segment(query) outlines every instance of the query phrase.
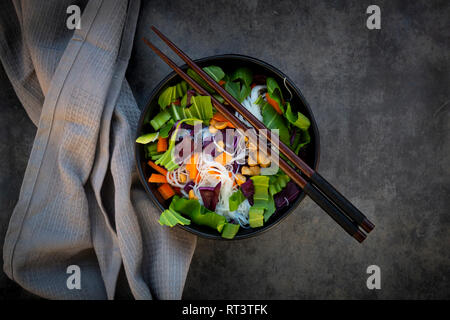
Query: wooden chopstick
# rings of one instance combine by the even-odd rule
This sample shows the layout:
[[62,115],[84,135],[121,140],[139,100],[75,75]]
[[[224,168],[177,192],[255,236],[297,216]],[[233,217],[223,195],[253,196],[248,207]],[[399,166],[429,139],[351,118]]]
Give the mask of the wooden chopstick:
[[[279,159],[279,164],[283,171],[307,194],[325,211],[349,234],[359,242],[365,241],[366,235],[347,217],[331,202],[319,191],[312,184],[308,182],[301,176],[290,166],[282,159]],[[193,87],[199,94],[211,97],[211,101],[219,112],[223,115],[237,128],[241,130],[245,130],[246,126],[215,98],[211,95],[191,78],[170,59],[148,40],[143,37],[143,41],[159,56],[181,77]]]
[[[280,141],[278,146],[281,152],[304,173],[314,185],[329,198],[347,215],[352,219],[368,233],[374,228],[374,224],[359,210],[334,187],[316,171],[311,168],[286,145]],[[263,123],[259,120],[245,108],[230,94],[224,89],[196,64],[181,50],[155,27],[153,25],[151,29],[187,64],[220,95],[256,129],[266,129]],[[270,141],[270,136],[265,137]]]

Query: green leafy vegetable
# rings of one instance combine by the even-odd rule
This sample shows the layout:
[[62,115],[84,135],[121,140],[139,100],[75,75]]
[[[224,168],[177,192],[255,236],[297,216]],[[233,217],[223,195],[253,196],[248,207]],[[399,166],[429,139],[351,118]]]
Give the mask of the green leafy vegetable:
[[175,122],[173,119],[171,119],[160,129],[159,133],[159,137],[163,138],[167,138],[169,135],[169,133]]
[[241,190],[238,190],[231,195],[229,199],[229,211],[231,212],[237,210],[237,209],[242,202],[246,200],[246,199]]
[[145,157],[148,158],[149,158],[153,155],[157,154],[157,143],[155,142],[151,143],[149,143],[144,146],[145,153]]
[[142,144],[146,144],[150,143],[154,141],[158,138],[159,133],[157,132],[153,132],[155,133],[149,133],[139,136],[136,140],[136,142]]
[[174,86],[169,87],[164,90],[160,95],[158,99],[158,104],[160,105],[161,109],[163,109],[168,106],[173,102],[184,95],[187,91],[188,87],[186,82],[185,81],[181,81],[181,82]]
[[186,110],[186,115],[192,118],[197,118],[209,123],[209,120],[212,118],[213,114],[212,108],[211,97],[207,96],[195,96],[191,98],[191,100],[192,105],[187,109]]
[[168,109],[171,116],[174,121],[178,121],[183,119],[184,117],[185,119],[185,107],[177,106],[173,104],[171,104],[171,105]]
[[217,230],[218,232],[222,232],[222,230],[227,222],[226,218],[214,212],[209,210],[201,205],[198,201],[194,199],[190,200],[176,196],[174,196],[171,205],[173,204],[173,209],[177,212],[184,214],[190,217],[193,222],[199,225],[205,225]]
[[207,91],[210,93],[214,93],[214,89],[211,88],[197,73],[193,70],[189,68],[187,71],[187,74],[196,82]]
[[184,225],[188,225],[190,224],[190,220],[183,217],[178,213],[174,207],[175,203],[174,202],[175,198],[173,199],[168,209],[162,212],[160,216],[159,221],[160,225],[165,225],[171,227],[172,227],[178,224]]
[[251,91],[250,87],[243,84],[242,85],[238,82],[229,81],[225,83],[224,89],[229,93],[237,100],[242,103],[248,95],[249,95]]
[[203,69],[207,74],[217,82],[218,82],[224,78],[225,74],[221,68],[217,66],[212,66],[214,65],[203,68]]
[[264,222],[264,210],[263,208],[259,208],[251,207],[249,211],[249,221],[250,227],[254,228],[263,226]]
[[266,102],[262,108],[263,122],[267,128],[272,129],[279,129],[279,137],[282,142],[288,145],[290,140],[289,131],[286,123],[283,117],[279,114],[276,111],[271,105]]
[[239,101],[240,101],[240,84],[236,82],[235,82],[230,81],[226,82],[224,87],[227,92],[230,93],[233,97]]
[[298,113],[296,114],[291,110],[291,106],[289,102],[286,103],[287,107],[285,115],[288,121],[294,125],[302,130],[307,131],[310,126],[310,120],[304,115],[300,112],[296,112]]
[[157,152],[157,144],[155,141],[154,143],[150,143],[145,146],[145,149],[147,153],[152,154],[156,154]]
[[310,143],[310,139],[311,139],[308,131],[301,131],[301,135],[300,142],[296,147],[295,149],[295,153],[297,153],[299,152],[301,148]]
[[[225,77],[225,74],[220,67],[214,66],[209,66],[202,69],[217,82],[221,80]],[[195,71],[189,68],[186,73],[196,82],[207,91],[210,93],[215,93],[214,89],[209,86]]]
[[264,221],[267,221],[270,217],[276,210],[274,201],[273,197],[269,192],[270,178],[267,176],[253,176],[251,178],[253,182],[255,192],[253,196],[254,201],[254,205],[250,208],[249,215],[249,222],[251,227],[258,227],[262,226]]
[[213,97],[221,103],[225,103],[223,102],[225,101],[223,97],[217,94],[213,94]]
[[[181,198],[178,196],[174,196],[168,210],[165,210],[161,215],[160,220],[160,224],[171,226],[171,227],[179,223],[182,224],[189,224],[191,221],[199,225],[204,225],[212,228],[222,233],[222,238],[231,239],[237,234],[240,226],[236,224],[228,223],[224,217],[214,212],[209,210],[200,204],[198,200]],[[181,214],[188,216],[191,220],[184,218]]]
[[160,153],[152,155],[150,157],[152,161],[156,161],[157,160],[163,156],[163,153]]
[[254,103],[260,106],[262,106],[266,103],[262,95],[259,95],[257,99]]
[[250,87],[251,83],[252,83],[253,75],[252,71],[249,68],[243,67],[236,69],[234,72],[231,76],[231,81],[241,80],[246,87]]
[[281,100],[283,100],[282,92],[278,84],[274,78],[268,77],[266,80],[267,90],[269,94],[270,94],[272,98],[278,98]]
[[221,237],[228,239],[233,239],[234,237],[237,233],[241,225],[237,224],[228,223],[224,226]]
[[272,78],[268,77],[266,81],[267,87],[267,93],[271,99],[275,100],[277,103],[281,111],[284,113],[284,102],[281,89],[280,88],[277,82]]
[[275,202],[273,196],[271,195],[269,195],[268,207],[266,209],[264,213],[264,222],[266,222],[273,214],[276,210]]
[[150,121],[150,123],[155,130],[159,130],[170,118],[171,117],[170,113],[166,110],[164,110],[160,112]]
[[170,171],[175,169],[179,167],[177,163],[175,161],[174,151],[177,133],[182,123],[186,122],[190,122],[201,121],[201,120],[193,118],[187,118],[189,119],[184,119],[179,121],[169,141],[169,145],[167,150],[156,162],[155,160],[155,164],[163,166],[168,170]]
[[188,93],[184,94],[180,102],[180,106],[182,107],[186,107],[187,105],[187,94]]
[[191,99],[191,106],[188,108],[177,106],[172,104],[169,108],[169,112],[172,118],[176,121],[181,120],[187,118],[194,118],[202,120],[205,124],[209,122],[213,115],[213,110],[210,96],[192,96]]
[[230,93],[234,98],[240,102],[243,102],[247,96],[251,93],[251,89],[250,84],[251,86],[253,76],[251,70],[247,68],[242,67],[237,69],[236,69],[229,79],[228,78],[226,82],[224,87],[226,91]]
[[272,196],[284,189],[288,181],[289,182],[290,181],[290,177],[280,170],[276,175],[274,175],[270,176],[269,181],[269,192]]
[[245,100],[247,97],[248,96],[250,95],[251,91],[251,90],[250,86],[244,85],[244,83],[241,87],[240,96],[241,102]]
[[253,207],[258,208],[263,208],[267,207],[267,202],[269,199],[268,189],[269,185],[269,177],[267,176],[252,176],[251,179],[253,181],[254,189],[254,193],[253,197],[254,203]]

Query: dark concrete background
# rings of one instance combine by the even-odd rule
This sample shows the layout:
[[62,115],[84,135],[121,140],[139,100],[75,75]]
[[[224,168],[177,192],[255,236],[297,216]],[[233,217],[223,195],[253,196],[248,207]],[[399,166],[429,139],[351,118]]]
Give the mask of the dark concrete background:
[[[189,272],[183,297],[187,299],[205,298],[246,299],[348,299],[424,299],[450,298],[450,120],[449,116],[450,58],[449,1],[257,1],[143,1],[134,50],[127,76],[139,105],[144,106],[152,89],[171,70],[140,41],[143,35],[154,40],[161,48],[165,48],[149,30],[150,25],[156,25],[193,58],[225,53],[240,53],[260,58],[282,70],[301,88],[313,111],[319,126],[322,147],[319,171],[365,212],[377,227],[361,246],[340,230],[309,198],[288,218],[269,232],[256,238],[237,242],[225,242],[200,239]],[[1,70],[0,75],[0,102],[2,109],[0,120],[0,241],[4,237],[8,219],[16,202],[35,131]],[[381,6],[382,30],[366,29],[366,9],[371,3]],[[368,291],[366,268],[371,264],[379,265],[382,275],[381,290]],[[0,297],[30,297],[0,273]]]

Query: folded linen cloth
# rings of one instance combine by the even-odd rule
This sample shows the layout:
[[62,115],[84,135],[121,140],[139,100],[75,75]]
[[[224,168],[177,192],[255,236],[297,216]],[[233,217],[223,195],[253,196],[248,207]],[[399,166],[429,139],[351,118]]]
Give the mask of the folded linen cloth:
[[[196,242],[196,237],[179,229],[162,228],[157,222],[159,213],[140,186],[134,164],[134,138],[140,111],[125,78],[125,72],[130,56],[139,8],[139,0],[88,0],[18,1],[2,1],[0,5],[0,59],[17,95],[31,119],[38,128],[18,200],[10,221],[3,249],[4,270],[9,277],[34,294],[50,299],[114,299],[118,274],[122,264],[132,293],[136,299],[180,299]],[[82,10],[80,30],[69,30],[66,25],[67,9],[71,5],[78,5]],[[81,288],[67,286],[70,265],[78,265],[80,272]]]

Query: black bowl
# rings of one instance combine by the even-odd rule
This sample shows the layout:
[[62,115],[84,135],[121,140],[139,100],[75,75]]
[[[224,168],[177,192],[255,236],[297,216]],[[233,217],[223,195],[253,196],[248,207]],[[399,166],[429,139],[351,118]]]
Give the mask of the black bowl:
[[[319,132],[312,111],[300,91],[289,78],[276,68],[265,62],[248,56],[231,54],[207,57],[194,61],[201,67],[205,67],[209,65],[216,65],[221,67],[225,72],[229,72],[240,66],[245,66],[250,68],[254,74],[261,74],[273,77],[279,84],[283,91],[285,98],[290,96],[283,83],[285,82],[292,94],[291,104],[294,110],[300,111],[310,119],[311,123],[310,131],[311,141],[306,148],[302,150],[300,156],[310,167],[317,169],[320,153]],[[157,85],[150,97],[149,102],[141,114],[136,137],[151,131],[148,121],[159,112],[160,108],[157,101],[160,94],[167,86],[171,86],[181,81],[181,78],[173,71]],[[151,174],[151,170],[146,161],[143,145],[135,143],[135,154],[137,167],[140,179],[146,191],[157,206],[163,211],[169,206],[170,200],[164,201],[157,191],[155,185],[147,182],[148,178]],[[234,239],[242,239],[252,237],[260,234],[270,229],[279,223],[291,213],[299,204],[305,196],[302,191],[295,201],[275,214],[265,223],[263,227],[245,229],[241,227]],[[206,227],[193,224],[183,226],[178,225],[183,229],[202,237],[210,239],[219,239],[224,240],[216,230]],[[180,68],[187,71],[187,66],[185,65]]]

